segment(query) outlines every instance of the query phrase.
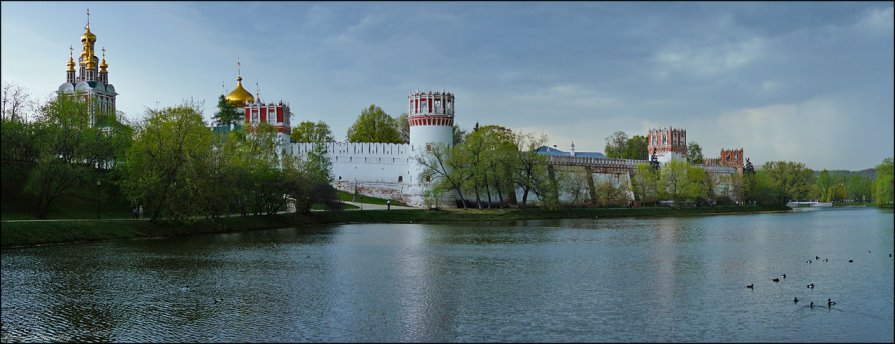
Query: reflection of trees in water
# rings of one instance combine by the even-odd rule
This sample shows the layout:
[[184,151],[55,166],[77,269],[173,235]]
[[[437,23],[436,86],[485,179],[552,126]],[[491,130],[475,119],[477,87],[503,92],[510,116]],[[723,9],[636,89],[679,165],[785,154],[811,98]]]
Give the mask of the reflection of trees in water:
[[94,259],[81,259],[69,255],[80,256],[81,252],[74,246],[63,248],[55,252],[46,253],[53,256],[43,260],[43,272],[48,274],[49,283],[41,283],[40,286],[47,289],[42,292],[55,298],[50,305],[50,314],[48,318],[53,319],[46,330],[60,336],[55,340],[80,342],[95,341],[115,341],[113,330],[116,320],[113,311],[114,305],[109,299],[112,292],[103,286],[101,274],[107,273],[101,245],[92,245],[80,248],[93,251]]

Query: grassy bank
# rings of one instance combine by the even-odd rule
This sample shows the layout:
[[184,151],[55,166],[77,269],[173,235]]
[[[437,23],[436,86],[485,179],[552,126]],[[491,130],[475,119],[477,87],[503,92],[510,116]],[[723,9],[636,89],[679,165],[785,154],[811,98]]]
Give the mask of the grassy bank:
[[641,217],[691,216],[786,211],[787,207],[726,207],[673,209],[663,208],[589,208],[546,210],[542,209],[470,210],[453,209],[443,210],[394,210],[318,212],[303,216],[288,214],[222,218],[217,221],[201,220],[189,224],[173,223],[151,223],[145,220],[73,220],[5,222],[0,223],[0,244],[5,247],[31,246],[49,244],[145,238],[174,237],[199,234],[232,232],[337,223],[404,223],[476,221],[511,221],[537,219]]

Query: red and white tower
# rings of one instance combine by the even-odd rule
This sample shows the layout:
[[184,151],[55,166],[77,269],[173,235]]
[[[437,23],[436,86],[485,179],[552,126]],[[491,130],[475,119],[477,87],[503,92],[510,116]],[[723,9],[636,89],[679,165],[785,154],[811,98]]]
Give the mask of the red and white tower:
[[412,147],[430,147],[435,144],[443,144],[449,146],[453,144],[454,104],[454,94],[447,92],[422,92],[411,92],[408,97],[408,120],[410,129],[409,142]]
[[669,128],[661,129],[650,129],[647,136],[648,140],[648,157],[655,153],[659,162],[666,163],[674,159],[686,159],[688,152],[686,140],[686,130]]

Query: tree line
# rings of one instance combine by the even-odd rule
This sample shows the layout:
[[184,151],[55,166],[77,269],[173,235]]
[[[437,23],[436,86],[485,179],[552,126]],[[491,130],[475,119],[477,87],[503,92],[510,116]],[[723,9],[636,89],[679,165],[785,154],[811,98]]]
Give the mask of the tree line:
[[[363,109],[358,117],[347,131],[345,137],[347,142],[371,142],[405,144],[409,143],[410,137],[410,129],[407,112],[393,118],[378,106],[372,104],[368,107]],[[316,142],[319,138],[326,142],[332,142],[336,141],[328,124],[323,121],[314,122],[310,121],[302,121],[293,127],[290,137],[293,142]],[[467,133],[455,123],[452,128],[454,145],[461,142]]]
[[[142,120],[130,124],[121,113],[96,114],[94,126],[82,97],[58,97],[36,106],[20,88],[4,87],[4,99],[15,100],[17,105],[5,109],[2,118],[2,173],[4,204],[26,195],[36,218],[45,219],[52,206],[63,196],[84,195],[104,184],[105,197],[145,207],[152,220],[171,219],[184,221],[199,217],[215,218],[232,214],[271,214],[295,203],[297,213],[307,213],[313,204],[324,204],[333,210],[339,207],[332,184],[331,164],[323,143],[334,140],[326,122],[300,122],[290,134],[294,142],[317,142],[313,151],[300,158],[280,150],[275,129],[265,124],[251,130],[238,126],[243,119],[221,96],[214,120],[219,124],[236,124],[237,129],[217,135],[203,120],[201,105],[190,103],[148,111]],[[614,206],[626,204],[629,192],[644,205],[671,199],[677,204],[731,203],[739,200],[748,204],[780,205],[794,199],[816,199],[826,201],[871,201],[880,206],[893,206],[893,164],[891,156],[877,166],[875,179],[857,175],[847,177],[823,171],[817,174],[800,162],[771,161],[758,168],[747,165],[744,174],[715,177],[698,167],[702,160],[672,161],[659,168],[651,164],[639,164],[631,174],[631,186],[594,179],[587,170],[557,170],[536,150],[547,142],[547,136],[515,131],[498,125],[477,125],[468,134],[454,125],[454,145],[433,147],[415,159],[424,169],[420,179],[431,182],[423,197],[430,206],[436,206],[446,192],[456,192],[461,207],[526,207],[534,194],[546,208],[558,208],[560,193],[571,199],[571,205]],[[405,143],[410,139],[406,114],[393,118],[373,104],[363,110],[346,134],[350,142],[382,142]],[[618,131],[607,139],[607,156],[646,160],[646,137],[629,137]],[[701,149],[694,141],[688,148],[694,157],[701,156]],[[25,114],[29,102],[33,111]]]
[[32,198],[35,218],[46,219],[51,206],[63,196],[81,196],[102,185],[106,196],[117,202],[129,202],[133,206],[142,205],[152,221],[163,219],[186,221],[204,217],[213,219],[232,214],[270,214],[287,209],[287,204],[295,204],[295,213],[308,213],[313,204],[323,204],[331,209],[339,209],[335,190],[331,185],[331,164],[321,140],[317,149],[300,158],[279,149],[275,128],[265,124],[251,130],[241,129],[217,135],[203,120],[201,104],[186,103],[178,106],[148,110],[143,119],[136,123],[127,123],[122,114],[99,114],[93,126],[82,96],[60,96],[40,105],[30,122],[21,120],[22,116],[3,116],[2,130],[3,190],[15,196],[26,195]]

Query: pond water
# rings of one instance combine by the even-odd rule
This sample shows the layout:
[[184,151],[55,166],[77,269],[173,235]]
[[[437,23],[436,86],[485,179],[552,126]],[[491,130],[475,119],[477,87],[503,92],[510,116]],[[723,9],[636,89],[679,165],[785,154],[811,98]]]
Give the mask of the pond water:
[[[197,236],[188,238],[108,242],[2,250],[2,341],[167,341],[233,342],[358,341],[535,341],[539,342],[656,341],[893,342],[893,212],[869,208],[808,210],[785,213],[649,219],[583,219],[464,224],[354,224]],[[828,297],[837,303],[827,308]]]

